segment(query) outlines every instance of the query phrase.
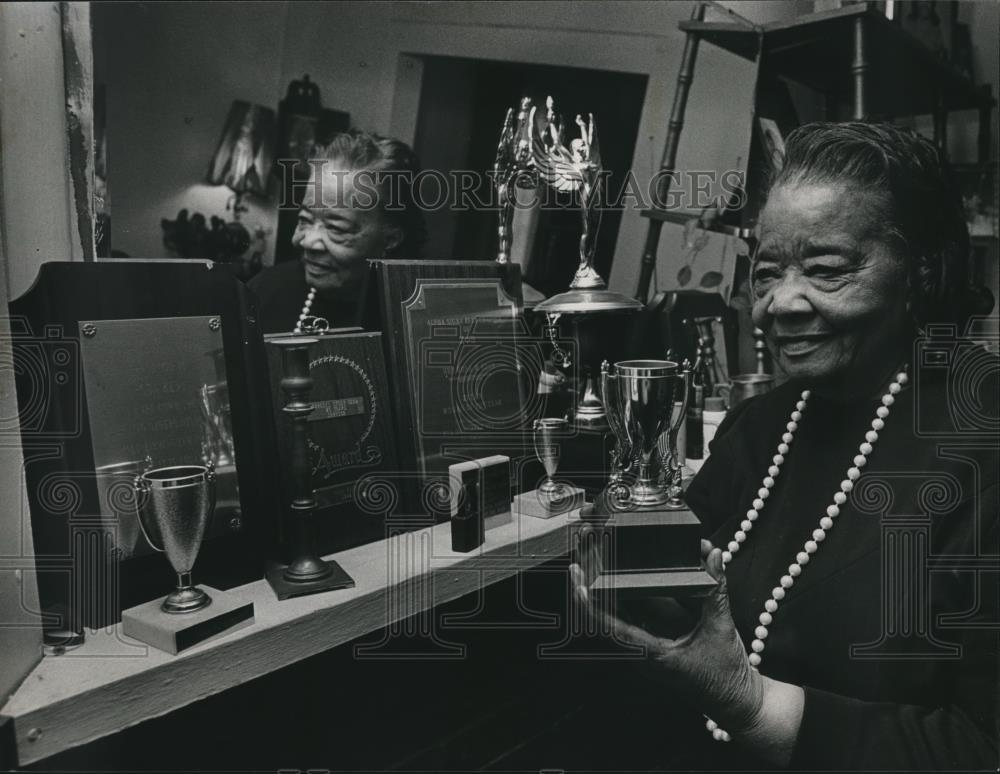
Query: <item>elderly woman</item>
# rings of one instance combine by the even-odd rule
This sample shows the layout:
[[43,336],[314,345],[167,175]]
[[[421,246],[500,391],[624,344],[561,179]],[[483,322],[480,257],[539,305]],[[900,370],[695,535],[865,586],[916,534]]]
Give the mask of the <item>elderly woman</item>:
[[998,760],[998,462],[997,359],[960,335],[982,297],[970,292],[967,273],[969,239],[956,190],[934,145],[912,132],[886,125],[851,123],[803,125],[788,137],[784,161],[773,182],[759,222],[759,244],[752,266],[753,320],[766,334],[771,353],[791,379],[777,389],[732,408],[716,435],[708,460],[687,491],[688,503],[707,528],[703,559],[718,584],[686,631],[668,620],[669,604],[608,607],[587,589],[601,562],[595,551],[583,552],[571,569],[575,596],[622,641],[644,647],[647,666],[667,684],[670,701],[680,696],[703,714],[701,736],[722,755],[705,765],[739,768],[757,764],[833,770],[995,768]]
[[363,289],[368,260],[382,258],[417,258],[425,236],[422,214],[413,200],[411,182],[420,169],[416,156],[404,142],[352,129],[336,136],[329,144],[317,147],[312,155],[310,179],[291,242],[301,250],[301,261],[279,264],[256,277],[248,284],[258,297],[263,332],[290,332],[321,318],[331,327],[358,325],[363,321]]

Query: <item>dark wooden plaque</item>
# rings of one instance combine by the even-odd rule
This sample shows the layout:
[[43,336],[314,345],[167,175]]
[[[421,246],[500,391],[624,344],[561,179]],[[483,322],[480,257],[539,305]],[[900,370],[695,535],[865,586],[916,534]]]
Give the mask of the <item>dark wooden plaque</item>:
[[516,264],[499,265],[491,261],[416,261],[386,260],[373,263],[388,365],[402,469],[408,481],[406,505],[419,510],[428,486],[446,483],[450,464],[500,453],[516,458],[525,445],[524,431],[531,419],[527,404],[535,386],[526,367],[523,349],[530,347],[520,314],[522,299],[520,269]]
[[[126,420],[146,429],[151,439],[164,429],[143,419],[142,406],[163,403],[171,382],[136,369],[136,356],[177,358],[176,326],[155,324],[156,318],[218,319],[223,355],[217,364],[224,379],[236,464],[225,468],[237,478],[231,492],[219,490],[219,498],[235,498],[228,518],[208,531],[193,572],[196,582],[226,589],[262,576],[265,555],[276,545],[278,508],[275,449],[265,354],[251,295],[227,266],[196,261],[153,261],[129,260],[93,263],[59,262],[44,263],[31,290],[11,303],[12,328],[11,347],[15,364],[21,437],[43,612],[54,615],[45,626],[103,627],[120,620],[120,611],[169,592],[177,581],[165,556],[140,552],[126,559],[114,543],[114,524],[102,503],[100,467],[113,460],[106,447],[107,433],[95,433],[91,423],[116,416],[106,397],[134,394],[135,401]],[[109,333],[90,326],[128,328],[130,320],[139,340],[121,350],[119,359],[103,357],[99,368],[106,393],[104,407],[88,404],[88,388],[99,383],[84,377],[85,365],[83,338]],[[200,350],[173,366],[182,371],[211,354]],[[127,477],[118,488],[118,495],[127,495]],[[122,449],[125,460],[135,449]],[[199,455],[198,443],[189,454]]]
[[[359,508],[360,494],[355,491],[359,480],[371,473],[396,470],[398,466],[394,438],[394,429],[382,348],[382,334],[374,332],[353,332],[321,336],[310,352],[310,372],[314,381],[310,401],[314,407],[310,417],[310,454],[317,505],[315,514],[319,552],[329,553],[385,538],[384,515]],[[286,422],[281,411],[285,399],[280,387],[281,357],[276,347],[267,346],[266,340],[285,336],[266,336],[265,343],[268,353],[274,414],[279,442],[279,457],[284,455],[288,439]]]

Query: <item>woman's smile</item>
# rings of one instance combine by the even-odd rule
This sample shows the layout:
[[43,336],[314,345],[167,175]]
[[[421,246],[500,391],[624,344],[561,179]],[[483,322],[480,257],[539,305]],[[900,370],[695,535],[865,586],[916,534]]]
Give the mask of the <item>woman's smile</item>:
[[906,294],[898,291],[906,285],[905,263],[886,234],[882,216],[885,205],[876,197],[844,185],[803,183],[779,186],[772,191],[761,217],[761,241],[751,274],[755,299],[753,314],[755,323],[762,329],[780,367],[791,377],[804,379],[837,395],[848,389],[875,389],[865,382],[882,380],[885,370],[901,359],[909,323],[906,308]]

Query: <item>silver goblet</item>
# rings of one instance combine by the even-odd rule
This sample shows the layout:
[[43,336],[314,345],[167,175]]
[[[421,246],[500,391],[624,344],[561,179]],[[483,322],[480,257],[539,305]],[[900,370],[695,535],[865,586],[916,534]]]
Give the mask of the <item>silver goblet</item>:
[[192,584],[191,575],[204,534],[215,507],[215,472],[211,466],[184,465],[158,468],[144,472],[135,479],[138,521],[145,537],[154,550],[165,553],[178,578],[177,588],[164,599],[160,609],[171,614],[190,613],[207,607],[213,601],[206,592]]
[[562,487],[554,479],[558,467],[560,456],[560,445],[557,436],[566,434],[568,430],[568,421],[563,418],[543,418],[535,420],[533,427],[533,443],[536,456],[543,466],[546,473],[546,479],[538,488],[539,495],[549,499],[555,499],[562,493]]

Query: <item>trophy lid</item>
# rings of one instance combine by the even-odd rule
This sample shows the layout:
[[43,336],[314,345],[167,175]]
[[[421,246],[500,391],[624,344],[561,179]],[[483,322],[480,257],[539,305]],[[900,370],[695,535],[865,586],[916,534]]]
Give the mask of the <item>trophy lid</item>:
[[582,314],[600,312],[619,312],[623,313],[636,312],[643,308],[641,302],[626,295],[605,289],[572,289],[552,297],[540,303],[534,307],[535,311],[550,314]]

